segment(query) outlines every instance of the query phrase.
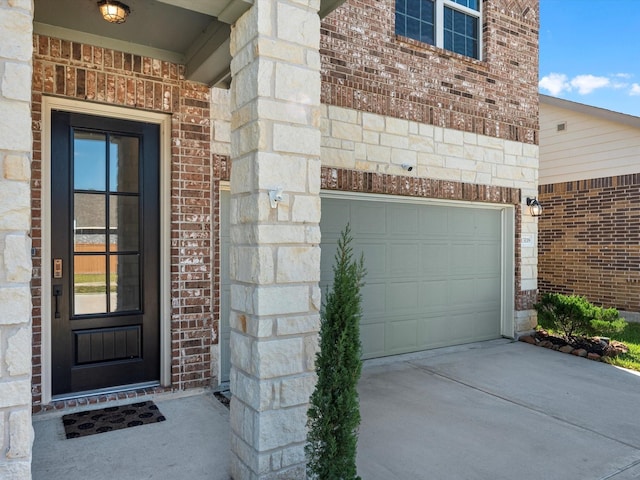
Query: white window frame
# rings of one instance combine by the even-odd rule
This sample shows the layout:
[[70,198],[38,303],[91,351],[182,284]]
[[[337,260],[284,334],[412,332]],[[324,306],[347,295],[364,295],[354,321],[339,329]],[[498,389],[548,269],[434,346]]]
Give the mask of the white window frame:
[[479,11],[474,10],[450,0],[435,0],[436,4],[435,20],[436,46],[445,50],[455,52],[445,49],[444,44],[444,10],[445,6],[452,9],[477,18],[478,22],[478,36],[477,40],[478,44],[478,60],[482,60],[482,32],[482,0],[478,0]]

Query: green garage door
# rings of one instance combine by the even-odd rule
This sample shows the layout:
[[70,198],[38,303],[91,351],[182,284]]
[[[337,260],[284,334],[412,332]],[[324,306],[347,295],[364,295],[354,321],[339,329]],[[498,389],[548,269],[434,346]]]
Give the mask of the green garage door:
[[322,238],[321,283],[323,294],[328,283],[332,281],[332,269],[337,238],[346,224],[350,222],[357,256],[363,251],[367,271],[366,284],[363,290],[363,317],[361,323],[361,335],[364,359],[497,338],[501,336],[502,288],[502,211],[498,209],[435,204],[363,200],[326,197],[322,199]]

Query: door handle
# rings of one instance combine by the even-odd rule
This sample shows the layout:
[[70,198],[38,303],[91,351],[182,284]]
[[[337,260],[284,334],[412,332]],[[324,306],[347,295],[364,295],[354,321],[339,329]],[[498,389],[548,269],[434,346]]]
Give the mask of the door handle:
[[63,290],[63,286],[61,285],[53,285],[52,289],[53,295],[55,298],[55,310],[54,317],[56,318],[60,318],[59,304],[59,300],[62,295]]

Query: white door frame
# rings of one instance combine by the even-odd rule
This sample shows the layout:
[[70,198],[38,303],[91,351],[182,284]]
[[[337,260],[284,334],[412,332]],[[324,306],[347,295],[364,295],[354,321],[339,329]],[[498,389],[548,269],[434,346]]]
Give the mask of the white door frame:
[[42,96],[41,185],[41,325],[42,403],[46,404],[52,401],[51,300],[52,296],[51,247],[52,216],[51,203],[51,110],[58,110],[155,124],[159,125],[160,135],[160,310],[160,384],[167,387],[171,382],[171,317],[170,274],[170,237],[171,219],[170,215],[171,161],[171,115],[87,102],[63,98]]

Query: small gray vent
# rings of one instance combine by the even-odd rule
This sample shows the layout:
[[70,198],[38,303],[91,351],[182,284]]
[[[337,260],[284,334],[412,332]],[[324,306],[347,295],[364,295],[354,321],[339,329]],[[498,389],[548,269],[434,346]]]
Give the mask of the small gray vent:
[[566,122],[561,123],[557,124],[557,131],[560,132],[566,131],[567,126]]

